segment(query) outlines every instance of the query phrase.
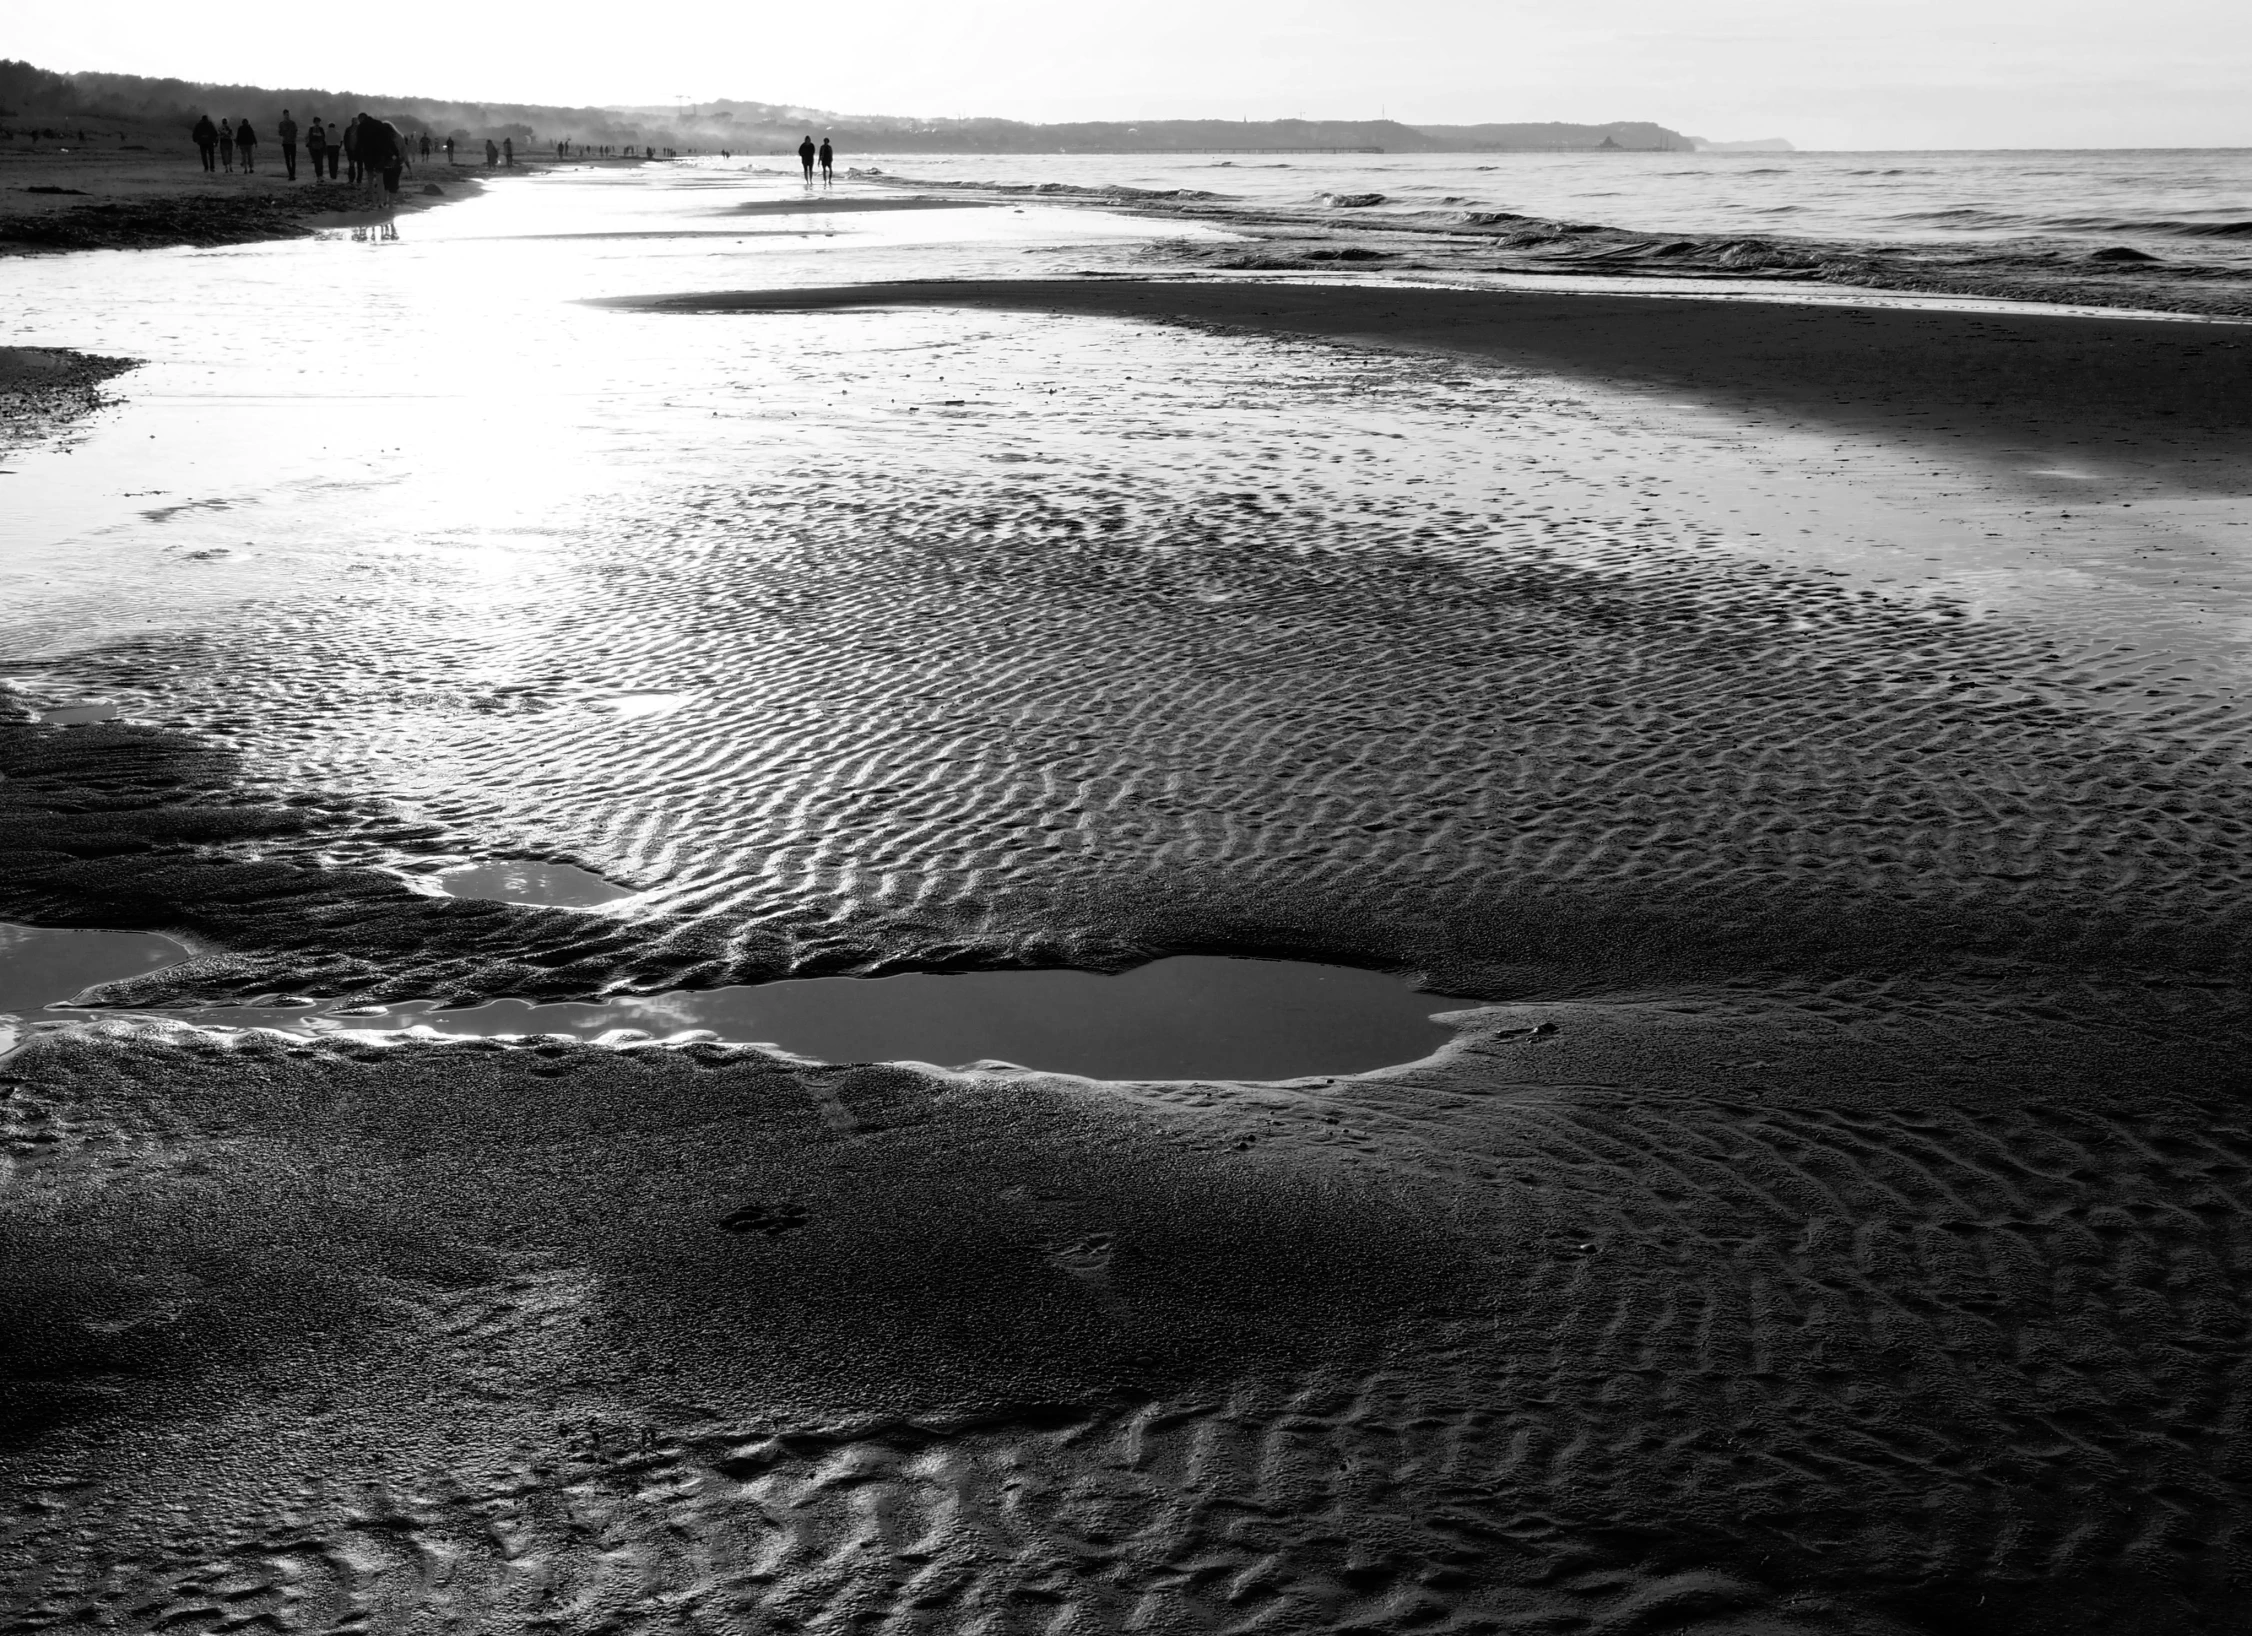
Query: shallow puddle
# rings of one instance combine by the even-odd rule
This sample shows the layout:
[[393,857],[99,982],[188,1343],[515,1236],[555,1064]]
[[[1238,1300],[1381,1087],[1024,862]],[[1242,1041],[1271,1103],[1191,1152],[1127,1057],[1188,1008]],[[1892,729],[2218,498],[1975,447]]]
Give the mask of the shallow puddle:
[[[162,1012],[166,1017],[218,1026],[280,1028],[305,1033],[423,1028],[458,1036],[670,1037],[698,1033],[732,1042],[764,1042],[816,1060],[851,1062],[910,1060],[953,1066],[990,1059],[1105,1079],[1279,1079],[1363,1071],[1428,1056],[1451,1036],[1432,1014],[1479,1003],[1416,991],[1403,978],[1352,968],[1303,962],[1191,956],[1160,960],[1113,977],[1069,970],[811,979],[585,1003],[502,1000],[471,1008],[441,1009],[429,1001],[341,1011],[309,1006],[222,1007]],[[143,973],[186,957],[183,945],[157,934],[0,927],[0,1011],[33,1021],[98,1014],[55,1011],[90,987]]]
[[1428,1056],[1451,1036],[1432,1013],[1478,1003],[1417,992],[1401,977],[1309,962],[1178,956],[1110,977],[1071,970],[813,979],[581,1004],[506,1000],[460,1011],[398,1006],[380,1014],[311,1019],[314,1026],[384,1028],[424,1025],[449,1034],[504,1035],[551,1033],[590,1039],[624,1029],[659,1037],[704,1030],[726,1040],[764,1042],[823,1061],[917,1060],[953,1066],[988,1059],[1106,1079],[1226,1078],[1273,1079],[1367,1070]]
[[118,719],[123,713],[117,706],[100,703],[84,703],[47,709],[40,712],[38,720],[51,725],[78,725],[103,722]]
[[188,952],[178,941],[155,933],[35,928],[0,922],[0,1013],[34,1017],[43,1007],[65,1003],[90,987],[141,974],[185,959]]
[[445,870],[435,877],[449,897],[573,908],[591,907],[633,896],[633,891],[576,866],[525,860],[504,860]]

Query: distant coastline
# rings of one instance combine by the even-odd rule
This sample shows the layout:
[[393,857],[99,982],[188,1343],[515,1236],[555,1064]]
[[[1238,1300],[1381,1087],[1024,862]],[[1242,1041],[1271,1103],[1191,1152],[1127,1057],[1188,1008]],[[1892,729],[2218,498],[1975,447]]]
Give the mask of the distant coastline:
[[799,106],[724,99],[672,107],[597,107],[488,103],[305,88],[267,88],[90,72],[58,74],[24,62],[0,60],[0,144],[77,139],[110,143],[183,129],[205,111],[274,124],[283,108],[377,110],[410,133],[469,142],[509,139],[537,149],[565,139],[575,144],[753,152],[791,148],[811,129],[858,150],[894,153],[1158,153],[1274,151],[1381,151],[1389,153],[1612,151],[1790,152],[1783,138],[1714,143],[1649,121],[1484,123],[1415,125],[1393,120],[1145,120],[1042,124],[995,118],[938,119],[848,114]]

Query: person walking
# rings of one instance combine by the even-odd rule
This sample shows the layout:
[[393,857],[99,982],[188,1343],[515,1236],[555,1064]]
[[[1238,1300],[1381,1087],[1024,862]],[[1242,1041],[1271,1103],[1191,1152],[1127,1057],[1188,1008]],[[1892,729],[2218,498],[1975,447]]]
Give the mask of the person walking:
[[235,138],[231,120],[224,118],[220,121],[219,134],[219,143],[222,166],[225,173],[232,174],[234,167]]
[[514,164],[513,143],[513,138],[503,138],[502,145],[505,166],[512,169]]
[[363,116],[356,115],[345,123],[341,140],[347,171],[347,181],[357,186],[362,181],[363,169],[358,147],[358,127]]
[[205,172],[213,172],[216,168],[215,152],[218,140],[218,130],[206,113],[199,116],[191,132],[192,139],[199,151],[202,168]]
[[833,169],[834,151],[829,139],[826,135],[820,145],[818,152],[819,166],[824,187],[833,186]]
[[455,140],[450,136],[443,141],[443,150],[447,163],[451,166],[455,164]]
[[249,174],[255,171],[255,151],[258,139],[248,120],[244,118],[236,127],[236,144],[244,173]]
[[316,116],[310,119],[306,128],[304,140],[312,177],[316,182],[322,179],[327,137],[319,118]]
[[497,145],[492,139],[488,138],[485,143],[486,156],[488,168],[492,168],[498,164],[499,156],[499,150]]
[[332,181],[337,180],[341,158],[342,143],[341,128],[332,123],[327,130],[327,176]]
[[432,151],[432,141],[428,132],[424,130],[419,139],[419,151],[422,162],[427,165]]
[[805,180],[808,184],[812,183],[817,155],[815,145],[808,133],[798,149]]
[[277,136],[280,141],[287,179],[294,182],[297,178],[297,167],[298,127],[285,107],[277,127]]

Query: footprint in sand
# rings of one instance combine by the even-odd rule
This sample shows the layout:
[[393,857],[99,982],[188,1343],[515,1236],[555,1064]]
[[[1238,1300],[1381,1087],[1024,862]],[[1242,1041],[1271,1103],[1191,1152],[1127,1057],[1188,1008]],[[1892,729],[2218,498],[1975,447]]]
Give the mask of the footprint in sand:
[[1092,1233],[1063,1244],[1050,1247],[1045,1258],[1049,1265],[1075,1276],[1092,1280],[1105,1278],[1109,1270],[1115,1249],[1114,1235],[1107,1233]]

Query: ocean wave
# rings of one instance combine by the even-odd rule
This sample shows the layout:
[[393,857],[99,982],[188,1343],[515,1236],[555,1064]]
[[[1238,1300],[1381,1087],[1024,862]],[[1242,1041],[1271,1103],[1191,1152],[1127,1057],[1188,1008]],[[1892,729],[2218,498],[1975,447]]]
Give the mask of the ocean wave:
[[1892,221],[1960,225],[2030,226],[2035,224],[2023,216],[1976,207],[1959,206],[1935,210],[1902,212],[1887,218]]
[[2155,220],[2126,217],[2068,217],[2047,219],[2041,225],[2054,229],[2077,232],[2195,238],[2252,239],[2252,220],[2218,221]]

